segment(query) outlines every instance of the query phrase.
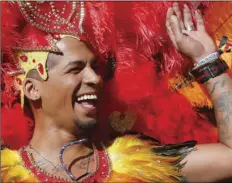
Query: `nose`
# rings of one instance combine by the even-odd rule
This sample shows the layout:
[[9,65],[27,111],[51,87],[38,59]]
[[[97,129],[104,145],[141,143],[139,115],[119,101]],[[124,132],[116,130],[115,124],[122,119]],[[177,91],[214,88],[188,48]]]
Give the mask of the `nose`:
[[92,87],[97,88],[102,84],[102,80],[101,76],[96,73],[92,68],[85,68],[85,70],[83,76],[83,82],[87,85]]

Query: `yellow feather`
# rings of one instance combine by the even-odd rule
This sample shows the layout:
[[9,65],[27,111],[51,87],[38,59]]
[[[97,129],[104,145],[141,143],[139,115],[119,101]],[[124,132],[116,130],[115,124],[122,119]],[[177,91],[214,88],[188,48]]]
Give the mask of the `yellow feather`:
[[38,182],[38,181],[33,175],[33,174],[24,167],[24,164],[18,152],[17,151],[13,151],[8,149],[5,149],[1,151],[1,182],[13,182],[11,183],[18,182]]
[[[212,108],[213,106],[212,101],[210,98],[201,87],[202,86],[195,81],[188,85],[182,88],[179,88],[177,91],[182,95],[190,102],[193,107],[205,107]],[[179,75],[177,75],[177,76],[168,80],[169,84],[169,89],[170,87],[173,91],[175,88],[177,83],[183,83],[184,77]]]
[[157,147],[149,141],[140,140],[137,136],[132,135],[128,135],[116,139],[112,145],[108,149],[109,156],[111,160],[113,173],[112,174],[108,181],[109,182],[115,181],[120,182],[121,179],[126,180],[132,180],[133,183],[135,180],[140,181],[147,182],[155,181],[162,182],[176,182],[181,181],[181,177],[179,172],[179,168],[175,166],[180,159],[180,156],[173,157],[163,156],[159,156],[152,152],[151,149]]

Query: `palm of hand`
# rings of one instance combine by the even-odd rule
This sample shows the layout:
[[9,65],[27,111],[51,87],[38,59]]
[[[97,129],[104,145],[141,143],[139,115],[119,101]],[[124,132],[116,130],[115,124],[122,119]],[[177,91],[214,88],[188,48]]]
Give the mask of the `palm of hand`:
[[184,28],[189,26],[194,27],[194,25],[192,21],[192,16],[188,7],[186,5],[184,8],[184,22],[182,21],[181,14],[178,3],[173,3],[173,7],[168,9],[167,16],[166,25],[168,32],[169,35],[174,45],[178,50],[179,51],[192,59],[196,62],[215,51],[215,47],[213,41],[207,33],[206,33],[202,18],[199,12],[197,10],[196,13],[197,28],[195,31],[185,30],[186,29]]
[[177,41],[177,49],[184,54],[189,57],[196,61],[198,61],[211,53],[215,51],[215,47],[213,42],[211,38],[206,33],[197,31],[191,31],[189,36],[184,34],[183,35],[180,41]]

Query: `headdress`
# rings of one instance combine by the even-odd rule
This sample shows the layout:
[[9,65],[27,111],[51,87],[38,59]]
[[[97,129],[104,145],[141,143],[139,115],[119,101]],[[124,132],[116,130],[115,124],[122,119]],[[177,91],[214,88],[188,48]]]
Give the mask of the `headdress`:
[[[3,99],[2,104],[4,107],[13,105],[11,109],[12,116],[17,113],[12,110],[17,108],[17,112],[21,110],[14,105],[14,104],[21,93],[21,104],[23,107],[24,101],[24,95],[22,89],[22,83],[31,70],[37,70],[40,76],[44,80],[48,79],[46,65],[47,57],[49,52],[60,53],[60,51],[56,46],[56,42],[65,36],[71,36],[80,39],[83,33],[83,28],[82,26],[85,15],[83,4],[83,2],[73,2],[69,3],[65,2],[56,3],[52,2],[42,2],[44,3],[20,1],[16,3],[3,2],[2,5],[3,14],[2,19],[3,24],[2,31],[2,45],[3,43],[2,56],[3,60],[2,67],[2,74],[3,80],[2,87],[3,91],[2,95]],[[2,119],[10,120],[7,108]],[[25,127],[21,121],[14,124]],[[3,134],[7,134],[7,132],[3,130]],[[20,120],[11,118],[11,120]],[[11,124],[9,120],[7,124]]]
[[[18,29],[21,29],[18,42],[14,45],[8,45],[12,55],[11,56],[12,60],[10,61],[16,66],[15,70],[8,71],[8,74],[15,77],[18,87],[21,91],[21,99],[23,99],[23,93],[21,87],[22,83],[29,71],[33,70],[33,69],[37,70],[41,78],[45,80],[47,79],[46,64],[47,57],[49,52],[53,52],[58,53],[60,52],[56,46],[56,42],[64,35],[69,35],[77,37],[83,33],[83,29],[82,25],[84,18],[84,11],[83,2],[62,3],[46,2],[42,3],[32,2],[25,2],[21,1],[16,4],[11,4],[12,8],[19,8],[20,11],[24,19],[25,19],[24,24],[18,24]],[[3,41],[8,38],[4,35],[3,35]],[[3,15],[8,17],[4,17],[2,18],[9,18],[10,14],[9,15]],[[12,13],[8,9],[6,13]],[[6,35],[6,30],[3,31]],[[4,21],[9,21],[6,19],[4,19]],[[23,100],[21,102],[23,106]]]

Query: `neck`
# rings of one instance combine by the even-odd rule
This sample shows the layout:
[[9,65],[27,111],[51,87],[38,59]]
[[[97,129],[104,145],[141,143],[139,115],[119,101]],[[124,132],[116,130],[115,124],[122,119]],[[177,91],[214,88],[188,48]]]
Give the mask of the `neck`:
[[[35,123],[35,127],[33,136],[30,142],[30,145],[40,153],[48,158],[53,162],[57,162],[59,158],[59,154],[60,150],[63,146],[69,142],[82,139],[87,137],[76,134],[74,134],[64,129],[62,129],[55,125],[55,123],[51,120],[45,119],[41,120],[37,118],[36,117]],[[64,157],[66,161],[66,162],[70,162],[74,159],[73,158],[81,156],[85,154],[89,151],[90,148],[92,148],[90,141],[89,143],[73,145],[74,146],[68,147],[65,151]]]

